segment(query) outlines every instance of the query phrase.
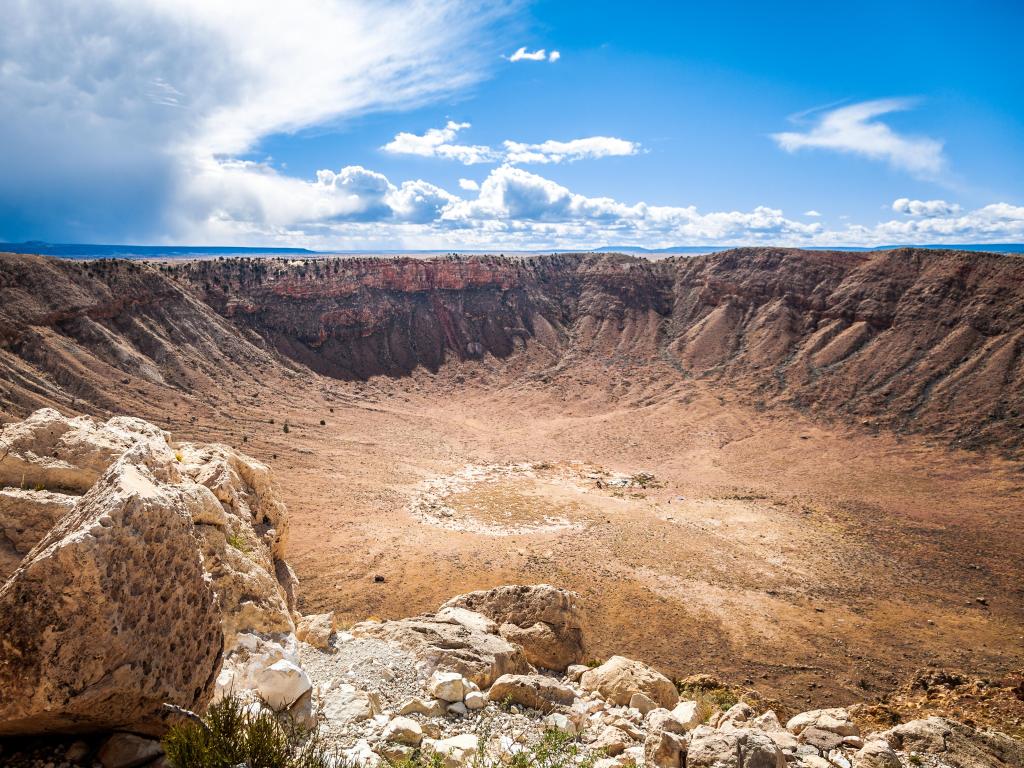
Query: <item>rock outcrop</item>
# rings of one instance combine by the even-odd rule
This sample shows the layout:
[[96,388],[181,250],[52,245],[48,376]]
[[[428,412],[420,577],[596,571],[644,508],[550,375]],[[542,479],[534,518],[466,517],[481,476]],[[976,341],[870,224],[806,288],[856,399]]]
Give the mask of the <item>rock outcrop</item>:
[[286,584],[279,583],[287,527],[284,507],[276,496],[267,468],[222,446],[174,445],[167,433],[141,420],[119,417],[101,423],[87,417],[69,419],[46,409],[0,431],[0,481],[8,486],[24,477],[34,490],[4,488],[0,493],[0,523],[14,550],[6,559],[25,553],[0,589],[0,690],[18,693],[0,698],[0,734],[117,729],[159,734],[167,725],[166,703],[201,711],[223,681],[224,664],[247,660],[265,644],[294,649],[294,627]]
[[536,667],[565,672],[567,667],[584,659],[584,630],[581,614],[577,604],[578,596],[565,590],[546,585],[507,585],[488,590],[482,590],[453,598],[442,607],[458,607],[484,615],[499,625],[499,633],[508,640],[521,646],[528,661]]
[[673,683],[663,675],[645,664],[620,656],[614,656],[603,664],[584,673],[579,682],[584,690],[595,691],[606,699],[620,705],[628,705],[634,695],[640,693],[648,697],[659,706],[668,709],[674,708],[678,700],[678,694]]

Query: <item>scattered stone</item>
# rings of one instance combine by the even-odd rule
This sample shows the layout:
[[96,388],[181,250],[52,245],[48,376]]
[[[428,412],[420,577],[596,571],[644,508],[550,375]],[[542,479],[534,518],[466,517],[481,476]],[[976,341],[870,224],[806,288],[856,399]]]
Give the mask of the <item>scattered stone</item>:
[[478,710],[483,708],[486,706],[487,700],[486,696],[480,691],[470,691],[465,696],[464,703],[467,708],[471,710]]
[[358,722],[370,719],[381,712],[381,703],[377,694],[359,690],[350,684],[340,684],[328,691],[323,698],[323,715],[330,722]]
[[700,724],[700,718],[698,702],[691,700],[679,702],[671,711],[673,717],[682,724],[685,730],[691,730]]
[[751,719],[755,716],[754,710],[746,703],[741,701],[729,708],[721,717],[717,725],[719,729],[727,730],[746,727]]
[[581,664],[571,664],[566,671],[566,678],[572,682],[578,682],[583,674],[591,668]]
[[607,756],[612,757],[620,755],[631,742],[631,738],[622,730],[613,726],[605,726],[591,745],[593,749],[603,751]]
[[301,696],[311,688],[311,682],[306,672],[293,662],[285,659],[281,659],[255,675],[256,689],[264,701],[275,710],[280,710],[290,707]]
[[438,671],[433,673],[428,683],[428,689],[435,698],[448,702],[461,702],[469,689],[463,676],[457,672],[448,672]]
[[331,649],[331,638],[335,631],[335,617],[333,611],[328,613],[307,615],[301,618],[296,624],[296,638],[323,650]]
[[901,768],[901,762],[896,754],[884,739],[871,739],[853,756],[853,764],[855,768]]
[[687,747],[685,739],[678,734],[665,730],[659,730],[650,732],[644,743],[644,757],[645,765],[657,768],[679,768],[681,764],[681,758],[686,752]]
[[557,705],[571,705],[576,697],[575,691],[554,679],[539,675],[503,675],[493,684],[488,693],[488,698],[491,702],[500,703],[507,700],[529,708],[547,712]]
[[420,714],[429,717],[441,717],[445,714],[446,703],[438,699],[434,699],[428,700],[420,698],[414,698],[407,700],[398,707],[398,715]]
[[436,755],[440,757],[445,768],[460,768],[471,761],[478,751],[478,738],[472,734],[463,734],[441,740],[423,739],[421,749],[427,756]]
[[583,689],[589,691],[597,691],[604,699],[619,705],[627,705],[634,694],[643,693],[660,706],[671,709],[678,701],[678,694],[673,683],[663,675],[645,664],[620,656],[614,656],[597,668],[586,671],[581,677],[580,684]]
[[639,711],[642,715],[646,715],[651,711],[658,708],[658,704],[643,693],[638,692],[631,696],[628,706]]
[[446,709],[449,714],[461,717],[467,715],[469,710],[464,702],[460,701],[449,704]]
[[419,723],[409,717],[399,716],[391,720],[380,735],[383,740],[415,747],[419,746],[424,736],[423,731]]
[[67,762],[74,763],[81,763],[87,758],[91,751],[87,741],[78,740],[71,743],[65,753],[64,758]]
[[567,715],[559,712],[554,712],[545,717],[544,724],[547,729],[556,730],[567,734],[571,736],[577,735],[578,730],[577,723]]

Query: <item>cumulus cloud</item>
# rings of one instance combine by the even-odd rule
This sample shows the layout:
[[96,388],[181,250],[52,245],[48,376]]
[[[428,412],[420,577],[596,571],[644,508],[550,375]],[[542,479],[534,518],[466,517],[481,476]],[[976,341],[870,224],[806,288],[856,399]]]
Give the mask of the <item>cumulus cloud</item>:
[[816,210],[810,209],[812,210],[805,211],[803,215],[806,217],[810,217],[815,218],[821,217],[821,213]]
[[488,146],[453,143],[458,133],[471,127],[470,123],[449,121],[444,128],[432,128],[421,134],[401,132],[381,148],[388,153],[452,159],[467,165],[480,163],[531,164],[549,164],[616,156],[627,156],[637,154],[641,148],[639,143],[615,137],[596,136],[564,141],[550,140],[540,143],[531,144],[507,140],[503,142],[503,149],[495,150]]
[[217,162],[249,152],[265,136],[321,125],[374,109],[414,106],[484,78],[495,20],[508,8],[498,0],[481,5],[460,0],[373,2],[369,0],[221,3],[198,0],[35,0],[10,5],[0,28],[0,175],[0,237],[20,239],[52,231],[83,240],[191,238],[186,212],[201,222],[216,213],[199,204],[210,199],[200,180],[245,178],[247,186],[266,183],[266,172],[238,165],[217,169]]
[[199,201],[200,209],[212,211],[203,231],[208,241],[300,244],[317,248],[395,247],[452,248],[588,248],[607,243],[640,246],[767,244],[807,246],[1024,241],[1024,207],[998,203],[971,211],[929,216],[907,216],[870,225],[848,224],[838,228],[788,218],[781,209],[764,205],[745,211],[701,211],[694,206],[665,206],[582,195],[561,184],[520,167],[504,165],[492,169],[482,183],[460,184],[464,197],[422,180],[394,182],[380,173],[358,166],[319,171],[312,181],[288,177],[263,164],[237,161],[213,162],[195,174],[209,199]]
[[452,143],[458,132],[471,127],[470,123],[449,121],[443,129],[430,129],[421,135],[404,132],[397,134],[392,141],[381,148],[388,153],[452,159],[467,165],[497,161],[502,156],[487,146],[458,144]]
[[549,55],[544,48],[533,51],[529,51],[523,46],[507,57],[510,62],[529,61],[548,61],[552,63],[557,62],[561,57],[559,50],[552,50]]
[[941,141],[926,137],[904,135],[896,132],[890,126],[876,118],[895,112],[907,110],[913,106],[913,102],[906,99],[880,99],[836,108],[821,114],[816,123],[804,132],[782,132],[771,135],[780,147],[790,152],[811,148],[824,149],[853,154],[887,162],[893,167],[921,177],[936,178],[944,171],[946,164]]
[[474,180],[465,178],[460,178],[458,183],[460,188],[465,191],[479,191],[479,183]]
[[893,202],[891,207],[894,212],[912,216],[931,217],[952,215],[960,212],[961,208],[958,204],[949,203],[943,200],[933,200],[925,201],[900,198]]

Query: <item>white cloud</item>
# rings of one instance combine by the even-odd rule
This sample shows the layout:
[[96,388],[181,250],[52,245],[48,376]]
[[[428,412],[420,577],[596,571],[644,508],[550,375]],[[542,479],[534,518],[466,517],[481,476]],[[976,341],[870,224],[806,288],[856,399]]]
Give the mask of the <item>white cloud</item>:
[[470,123],[457,123],[450,120],[443,129],[430,129],[421,135],[404,132],[397,134],[393,140],[382,147],[384,151],[394,154],[401,154],[452,159],[467,165],[488,162],[496,162],[501,156],[488,146],[452,144],[459,131],[472,127]]
[[925,201],[900,198],[893,202],[891,207],[894,212],[912,216],[930,217],[949,216],[960,212],[961,208],[958,204],[947,202],[943,200],[933,200]]
[[[508,10],[499,0],[482,5],[461,0],[375,2],[364,0],[223,3],[204,0],[35,0],[8,6],[0,33],[0,180],[0,237],[35,237],[52,230],[81,240],[190,238],[185,212],[200,222],[213,213],[187,197],[201,187],[191,176],[198,167],[204,177],[217,160],[248,152],[265,136],[329,123],[374,109],[411,107],[486,77],[495,19]],[[220,182],[239,177],[239,168],[225,168]]]
[[549,140],[539,144],[528,144],[507,140],[503,143],[506,151],[505,162],[512,164],[538,163],[542,164],[568,162],[589,158],[600,158],[614,156],[627,156],[636,154],[641,150],[638,143],[614,137],[596,136],[566,141]]
[[549,54],[546,50],[542,48],[535,51],[528,51],[524,45],[506,58],[511,62],[528,61],[548,61],[552,63],[557,62],[561,57],[561,53],[557,50],[552,50]]
[[786,151],[793,152],[808,148],[818,148],[859,155],[873,159],[886,161],[893,167],[926,178],[936,178],[944,171],[946,164],[941,141],[926,137],[901,135],[875,117],[910,109],[914,103],[905,99],[881,99],[841,107],[825,112],[807,132],[785,132],[772,134],[772,138]]
[[305,181],[286,176],[263,164],[234,161],[215,163],[196,173],[197,186],[207,197],[199,201],[201,210],[212,210],[201,232],[206,243],[299,244],[323,249],[388,247],[541,249],[546,248],[587,248],[607,243],[642,246],[764,244],[806,246],[1010,242],[1024,242],[1024,207],[1000,203],[951,215],[903,217],[870,225],[847,224],[835,229],[788,218],[780,209],[760,205],[748,211],[701,211],[693,206],[664,206],[581,195],[552,180],[518,167],[505,165],[494,168],[481,184],[459,184],[470,195],[464,198],[422,180],[392,182],[382,174],[358,166],[319,171],[314,181]]
[[465,191],[478,191],[480,187],[479,188],[479,183],[474,180],[465,178],[460,178],[458,182],[461,189]]
[[816,210],[810,209],[812,210],[805,211],[803,215],[806,217],[810,217],[815,218],[821,217],[822,214]]
[[533,164],[549,164],[616,156],[627,156],[637,154],[641,148],[639,143],[615,137],[596,136],[564,141],[550,140],[535,144],[522,143],[510,140],[503,141],[503,150],[495,150],[488,146],[457,144],[453,142],[459,132],[472,126],[468,123],[449,121],[444,128],[429,129],[423,135],[401,132],[381,148],[388,153],[452,159],[467,165],[480,163]]

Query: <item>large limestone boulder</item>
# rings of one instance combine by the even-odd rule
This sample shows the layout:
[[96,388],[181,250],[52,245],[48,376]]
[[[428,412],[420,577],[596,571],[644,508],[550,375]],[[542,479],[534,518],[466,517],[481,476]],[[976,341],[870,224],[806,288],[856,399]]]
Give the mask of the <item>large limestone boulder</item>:
[[458,596],[447,602],[444,607],[463,608],[484,615],[498,624],[500,634],[508,640],[521,646],[529,662],[537,667],[560,671],[584,659],[584,642],[582,617],[577,605],[577,594],[548,585],[536,585],[508,585]]
[[628,705],[632,696],[637,693],[642,693],[662,707],[671,710],[678,701],[678,693],[674,684],[665,676],[643,663],[620,656],[614,656],[602,665],[583,674],[580,680],[580,685],[584,690],[597,692],[606,700],[622,706]]
[[767,734],[753,729],[738,729],[726,731],[715,730],[706,726],[700,726],[692,732],[686,755],[686,768],[785,768],[786,762],[782,751]]
[[0,690],[14,694],[0,697],[0,734],[107,728],[159,733],[163,726],[162,704],[166,702],[193,710],[202,709],[211,694],[224,645],[220,612],[211,583],[205,577],[201,546],[181,491],[166,483],[168,467],[152,461],[152,453],[142,446],[125,454],[54,528],[49,531],[0,590]]
[[488,692],[488,700],[497,703],[506,701],[544,712],[549,712],[556,706],[570,706],[576,697],[572,689],[554,679],[536,674],[522,675],[508,674],[498,678]]
[[287,519],[266,467],[223,446],[174,445],[167,433],[142,420],[120,417],[102,423],[87,417],[68,419],[48,408],[0,431],[0,493],[0,537],[14,550],[0,564],[17,562],[0,588],[0,690],[19,694],[0,697],[0,734],[118,729],[157,734],[166,727],[164,702],[201,711],[217,690],[256,688],[257,673],[282,659],[296,660],[292,610],[295,580],[283,559]]
[[879,735],[894,749],[900,751],[939,755],[943,764],[955,768],[1007,768],[1024,766],[1024,744],[1003,733],[978,729],[940,717],[930,717],[925,719],[912,721],[897,726]]
[[355,637],[374,637],[385,641],[407,652],[415,658],[423,676],[428,678],[436,671],[457,672],[481,688],[487,688],[503,674],[529,673],[531,669],[521,647],[510,642],[498,634],[484,631],[479,621],[470,621],[464,616],[456,617],[438,614],[384,622],[363,622],[352,627],[350,631]]

